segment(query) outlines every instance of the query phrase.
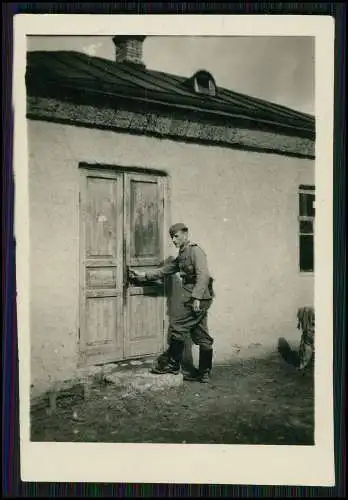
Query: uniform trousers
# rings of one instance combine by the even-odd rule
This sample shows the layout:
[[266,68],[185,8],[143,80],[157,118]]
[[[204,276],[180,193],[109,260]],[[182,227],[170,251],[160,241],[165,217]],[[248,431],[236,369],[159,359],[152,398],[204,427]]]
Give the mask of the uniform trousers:
[[169,340],[172,339],[183,342],[184,342],[189,335],[194,343],[204,350],[211,350],[214,342],[213,338],[210,336],[208,326],[208,312],[212,303],[212,299],[204,299],[200,300],[200,311],[196,313],[193,309],[193,300],[190,294],[184,289],[182,289],[182,293],[178,295],[177,299],[173,305],[173,308],[169,326]]

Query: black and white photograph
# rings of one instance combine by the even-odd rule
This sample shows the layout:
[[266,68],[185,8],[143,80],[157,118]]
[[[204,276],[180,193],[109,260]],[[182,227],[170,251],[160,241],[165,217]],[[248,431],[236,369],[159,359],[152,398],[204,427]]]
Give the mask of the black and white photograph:
[[[260,453],[274,451],[275,473],[284,473],[286,484],[300,484],[292,467],[300,469],[318,448],[327,453],[318,469],[327,485],[333,478],[331,357],[332,325],[321,304],[330,302],[330,285],[325,258],[330,256],[330,227],[319,216],[330,215],[331,152],[320,149],[330,143],[332,103],[330,88],[332,25],[303,28],[304,22],[286,24],[268,19],[269,35],[261,19],[250,33],[250,21],[243,35],[241,20],[221,24],[221,33],[197,28],[172,33],[172,19],[146,30],[146,22],[128,26],[113,16],[104,29],[98,18],[84,25],[59,19],[56,32],[48,20],[38,20],[37,32],[28,24],[22,31],[16,48],[23,64],[16,77],[24,108],[16,113],[17,275],[24,288],[19,288],[19,344],[21,379],[21,429],[28,448],[38,446],[33,456],[45,462],[36,479],[42,480],[45,468],[59,481],[59,471],[70,469],[70,478],[83,475],[82,461],[77,476],[73,476],[75,454],[88,446],[91,468],[101,466],[102,444],[117,451],[118,460],[129,463],[123,474],[154,481],[155,468],[179,461],[182,453],[191,462],[192,472],[200,471],[204,483],[212,461],[219,481],[225,483],[233,461],[250,462],[244,453],[267,466]],[[318,97],[318,74],[329,78],[324,85],[328,114],[320,121],[325,99]],[[45,458],[45,448],[59,450],[59,466]],[[229,459],[217,455],[221,447],[235,454]],[[105,471],[114,469],[110,462],[99,477],[113,480]],[[262,484],[260,466],[255,465],[258,484]],[[35,458],[27,459],[27,470],[34,466]],[[316,66],[328,56],[328,67]],[[252,482],[248,471],[240,481]],[[153,475],[138,472],[148,466]],[[318,376],[326,378],[326,385],[319,385]]]

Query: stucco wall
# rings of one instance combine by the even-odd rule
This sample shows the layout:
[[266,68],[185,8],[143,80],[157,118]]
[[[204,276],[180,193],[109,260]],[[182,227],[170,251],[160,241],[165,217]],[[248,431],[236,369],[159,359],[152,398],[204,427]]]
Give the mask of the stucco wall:
[[274,348],[280,335],[295,341],[300,337],[296,327],[296,307],[313,303],[314,285],[312,276],[300,275],[298,267],[297,215],[298,205],[298,184],[314,182],[314,161],[215,147],[182,143],[164,140],[34,121],[29,121],[30,185],[31,312],[32,383],[37,384],[49,378],[62,379],[71,376],[75,370],[78,312],[78,164],[83,161],[128,166],[154,168],[167,171],[171,179],[171,209],[172,221],[185,221],[191,230],[191,239],[201,244],[208,254],[210,268],[215,280],[216,299],[210,313],[210,327],[215,340],[215,362],[227,360],[233,354],[235,345],[261,344],[266,348]]

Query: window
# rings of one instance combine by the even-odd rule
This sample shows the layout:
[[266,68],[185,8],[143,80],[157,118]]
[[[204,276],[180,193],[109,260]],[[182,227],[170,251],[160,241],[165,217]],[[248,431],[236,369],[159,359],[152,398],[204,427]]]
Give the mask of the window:
[[212,96],[216,96],[216,85],[213,76],[209,72],[201,70],[197,72],[193,77],[193,87],[195,92],[199,94],[203,94]]
[[315,186],[301,185],[299,187],[299,218],[298,216],[299,224],[299,266],[301,272],[314,272],[314,239],[315,217]]

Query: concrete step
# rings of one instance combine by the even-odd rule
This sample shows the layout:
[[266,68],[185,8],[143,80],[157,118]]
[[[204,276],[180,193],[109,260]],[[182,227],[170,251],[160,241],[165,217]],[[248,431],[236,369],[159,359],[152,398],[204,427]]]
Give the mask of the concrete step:
[[181,373],[177,375],[169,374],[163,374],[159,375],[150,373],[148,366],[147,368],[138,368],[133,371],[118,371],[104,375],[105,382],[114,384],[115,385],[127,389],[132,392],[138,391],[142,392],[148,390],[162,390],[171,387],[178,387],[183,384],[183,377]]

